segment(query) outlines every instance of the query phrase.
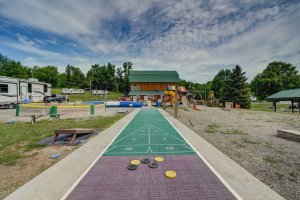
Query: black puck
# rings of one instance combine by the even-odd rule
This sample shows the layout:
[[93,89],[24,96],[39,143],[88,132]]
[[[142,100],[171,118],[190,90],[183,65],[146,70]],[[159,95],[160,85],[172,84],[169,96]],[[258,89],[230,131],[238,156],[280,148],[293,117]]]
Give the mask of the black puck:
[[137,165],[133,165],[131,164],[127,166],[127,169],[130,170],[135,170],[139,167]]
[[146,158],[147,159],[142,159],[141,162],[145,164],[151,163],[150,162],[150,160]]
[[151,163],[150,162],[148,166],[151,168],[157,168],[158,166],[158,164],[154,162]]

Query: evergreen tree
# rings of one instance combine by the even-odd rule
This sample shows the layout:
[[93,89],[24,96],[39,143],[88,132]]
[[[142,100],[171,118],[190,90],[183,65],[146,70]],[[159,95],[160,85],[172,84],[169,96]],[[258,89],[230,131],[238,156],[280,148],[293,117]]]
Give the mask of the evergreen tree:
[[212,81],[211,89],[214,93],[215,97],[219,99],[219,100],[223,105],[225,102],[224,89],[225,81],[229,78],[231,74],[231,70],[227,69],[221,69],[218,73],[214,78]]
[[224,96],[226,101],[232,101],[235,108],[236,104],[240,104],[241,108],[245,108],[247,109],[251,107],[250,94],[250,90],[246,82],[247,78],[245,76],[245,72],[242,72],[241,66],[237,65],[233,68],[232,72],[229,77],[225,80],[224,91]]
[[128,94],[128,93],[130,89],[129,79],[130,71],[132,68],[133,63],[131,62],[127,62],[123,63],[123,76],[124,74],[123,78],[124,76],[123,81],[123,93]]

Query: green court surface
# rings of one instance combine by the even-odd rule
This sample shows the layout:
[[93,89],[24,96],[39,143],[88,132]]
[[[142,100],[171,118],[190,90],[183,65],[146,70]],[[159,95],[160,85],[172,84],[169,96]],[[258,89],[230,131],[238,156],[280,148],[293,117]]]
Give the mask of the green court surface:
[[130,156],[135,155],[161,155],[174,154],[178,155],[183,154],[196,154],[191,147],[177,131],[155,107],[150,109],[141,109],[138,113],[113,142],[108,148],[104,154],[104,156],[114,156],[126,155]]

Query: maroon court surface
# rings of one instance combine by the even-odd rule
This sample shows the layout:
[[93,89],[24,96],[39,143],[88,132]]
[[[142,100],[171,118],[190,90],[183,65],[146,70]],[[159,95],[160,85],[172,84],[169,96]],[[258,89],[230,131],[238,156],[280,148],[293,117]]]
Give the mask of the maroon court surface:
[[[149,199],[170,200],[182,199],[186,200],[191,199],[209,200],[207,199],[222,200],[236,199],[233,195],[203,161],[182,136],[166,119],[157,109],[141,109],[138,113],[112,143],[96,163],[87,173],[69,195],[66,199],[73,200],[98,200],[103,199],[118,200]],[[136,170],[130,171],[127,168],[131,160],[147,158],[153,160],[155,156],[161,156],[165,158],[164,162],[158,163],[158,168],[150,168],[146,165],[141,163]],[[176,178],[171,179],[164,176],[165,170],[174,170],[177,174]]]
[[[145,158],[145,156],[105,156],[100,158],[94,166],[81,181],[72,192],[67,199],[72,200],[87,199],[85,200],[106,199],[160,199],[164,200],[183,199],[217,199],[221,200],[236,199],[197,155],[165,155],[165,162],[159,163],[159,168],[153,169],[144,164],[140,164],[137,170],[127,170],[127,166],[131,160]],[[164,176],[164,172],[171,169],[177,172],[177,178],[171,179]]]

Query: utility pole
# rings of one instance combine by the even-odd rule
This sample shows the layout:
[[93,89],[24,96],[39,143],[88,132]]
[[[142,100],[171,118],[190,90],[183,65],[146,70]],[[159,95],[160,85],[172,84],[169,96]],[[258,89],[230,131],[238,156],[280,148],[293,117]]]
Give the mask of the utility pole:
[[178,114],[178,96],[177,98],[178,94],[178,83],[176,83],[175,88],[175,118],[177,118]]
[[92,80],[90,78],[90,94],[92,94]]

